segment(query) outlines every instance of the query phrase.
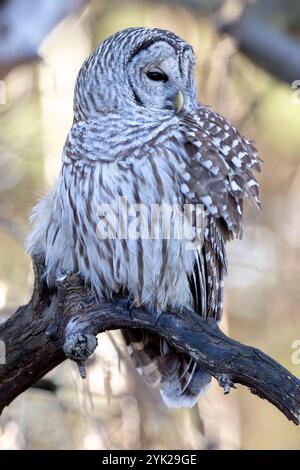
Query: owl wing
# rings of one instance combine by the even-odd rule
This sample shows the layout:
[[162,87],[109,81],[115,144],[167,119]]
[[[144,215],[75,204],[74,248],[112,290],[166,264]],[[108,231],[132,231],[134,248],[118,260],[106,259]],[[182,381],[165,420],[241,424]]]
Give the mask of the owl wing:
[[206,317],[212,317],[219,321],[222,314],[223,278],[227,268],[225,245],[226,241],[236,236],[241,238],[243,227],[243,201],[247,198],[252,199],[256,205],[260,208],[259,191],[259,186],[253,172],[261,170],[261,161],[252,142],[241,136],[236,129],[224,118],[200,104],[196,114],[186,116],[181,120],[180,127],[184,137],[185,160],[185,170],[182,174],[181,190],[188,202],[195,204],[203,204],[205,209],[204,240],[202,248],[198,253],[194,271],[190,278],[190,284],[193,297],[195,310]]
[[206,318],[211,317],[218,321],[221,320],[223,306],[223,281],[227,268],[227,264],[224,245],[225,245],[224,237],[218,232],[216,223],[212,217],[208,215],[206,224],[208,231],[201,248],[197,253],[193,271],[189,278],[190,287],[195,311]]
[[[182,146],[178,141],[172,149],[174,155],[180,153],[180,162],[184,168],[181,174],[181,190],[187,202],[205,205],[204,243],[197,253],[194,269],[190,277],[190,284],[195,310],[205,317],[210,317],[220,320],[222,312],[223,278],[227,268],[225,242],[235,236],[241,237],[243,220],[243,200],[250,196],[259,207],[258,184],[253,174],[254,170],[260,171],[260,163],[255,148],[250,141],[243,138],[232,125],[219,115],[200,105],[197,114],[183,117],[180,123],[181,136],[183,136],[183,156],[181,150]],[[160,383],[161,393],[168,406],[193,406],[201,393],[207,389],[211,379],[210,375],[186,355],[174,350],[165,340],[147,332],[138,332],[134,330],[123,333],[127,345],[136,366],[150,384]]]

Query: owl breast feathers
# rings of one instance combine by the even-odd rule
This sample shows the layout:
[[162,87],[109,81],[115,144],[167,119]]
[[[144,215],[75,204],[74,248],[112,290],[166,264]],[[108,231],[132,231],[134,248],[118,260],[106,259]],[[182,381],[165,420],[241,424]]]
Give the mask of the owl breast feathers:
[[[223,279],[227,269],[225,243],[234,236],[241,237],[243,221],[243,200],[249,197],[259,207],[259,187],[252,171],[260,171],[260,162],[253,144],[245,138],[225,119],[197,101],[194,74],[194,54],[191,46],[171,32],[157,29],[133,28],[115,34],[103,42],[84,63],[78,75],[74,98],[74,121],[63,150],[61,174],[53,191],[39,202],[32,214],[33,229],[28,240],[29,253],[44,253],[47,283],[52,284],[63,271],[79,272],[99,300],[120,293],[128,296],[135,305],[155,311],[158,316],[166,308],[191,307],[201,315],[220,321],[222,313]],[[150,385],[160,385],[161,396],[169,406],[193,406],[210,383],[210,376],[185,355],[175,350],[162,338],[144,331],[124,330],[122,334],[137,369]],[[192,232],[194,236],[169,237],[162,234],[162,217],[146,209],[171,207],[170,226],[174,227],[174,209],[199,206],[203,208],[203,230]],[[145,236],[138,223],[133,234],[128,229],[133,214],[157,235]],[[110,236],[104,236],[98,225],[105,218]],[[123,236],[111,230],[112,221],[117,221]],[[183,225],[194,225],[182,209]],[[192,237],[194,249],[186,248]],[[107,211],[111,216],[107,222]]]

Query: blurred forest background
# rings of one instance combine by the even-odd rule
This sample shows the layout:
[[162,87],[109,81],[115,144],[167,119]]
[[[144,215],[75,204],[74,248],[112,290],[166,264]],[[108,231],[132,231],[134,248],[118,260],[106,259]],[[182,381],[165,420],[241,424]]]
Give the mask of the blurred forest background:
[[[31,207],[51,187],[59,172],[61,151],[72,120],[72,98],[75,79],[83,60],[102,40],[115,31],[132,26],[160,27],[174,31],[192,44],[197,56],[197,74],[199,101],[210,105],[233,122],[244,134],[256,141],[264,166],[260,180],[262,191],[262,214],[248,204],[244,239],[229,245],[229,276],[226,281],[225,315],[222,324],[223,330],[242,342],[259,347],[300,377],[300,365],[292,362],[292,343],[300,337],[300,99],[295,80],[300,80],[300,5],[298,1],[259,0],[255,2],[211,0],[162,1],[106,0],[0,0],[0,156],[0,321],[4,320],[21,304],[27,302],[32,290],[31,260],[23,251]],[[277,449],[300,449],[300,431],[269,404],[252,395],[240,386],[225,397],[215,381],[209,393],[191,410],[169,410],[163,404],[158,391],[146,387],[129,362],[118,333],[101,335],[98,348],[89,365],[87,381],[81,381],[76,367],[69,361],[52,371],[39,387],[28,390],[5,409],[0,419],[0,449],[139,449]]]

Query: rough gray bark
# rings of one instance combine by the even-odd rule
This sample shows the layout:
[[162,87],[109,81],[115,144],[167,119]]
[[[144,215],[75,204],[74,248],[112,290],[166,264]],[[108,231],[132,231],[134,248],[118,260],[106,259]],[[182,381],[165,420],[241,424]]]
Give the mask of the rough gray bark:
[[16,397],[35,383],[49,371],[68,357],[78,362],[81,375],[85,375],[84,362],[94,350],[97,344],[96,335],[104,331],[122,328],[143,328],[163,336],[174,346],[190,355],[214,377],[224,389],[227,394],[236,382],[251,388],[251,392],[267,400],[278,408],[289,419],[299,425],[300,399],[300,381],[275,361],[257,349],[242,344],[224,335],[214,322],[206,320],[191,311],[167,311],[156,318],[150,313],[140,309],[128,310],[126,300],[120,297],[105,303],[97,304],[80,279],[73,274],[57,280],[57,292],[50,292],[41,278],[43,270],[43,261],[39,258],[34,259],[35,281],[32,299],[27,305],[21,307],[5,322],[0,325],[0,339],[6,343],[6,364],[0,365],[0,412]]

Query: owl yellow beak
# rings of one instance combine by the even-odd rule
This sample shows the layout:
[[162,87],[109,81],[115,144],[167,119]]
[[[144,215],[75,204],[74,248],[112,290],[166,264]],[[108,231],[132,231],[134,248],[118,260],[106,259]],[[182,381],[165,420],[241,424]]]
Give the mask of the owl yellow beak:
[[179,91],[176,98],[176,106],[177,112],[180,112],[182,110],[184,103],[184,97],[182,91]]

